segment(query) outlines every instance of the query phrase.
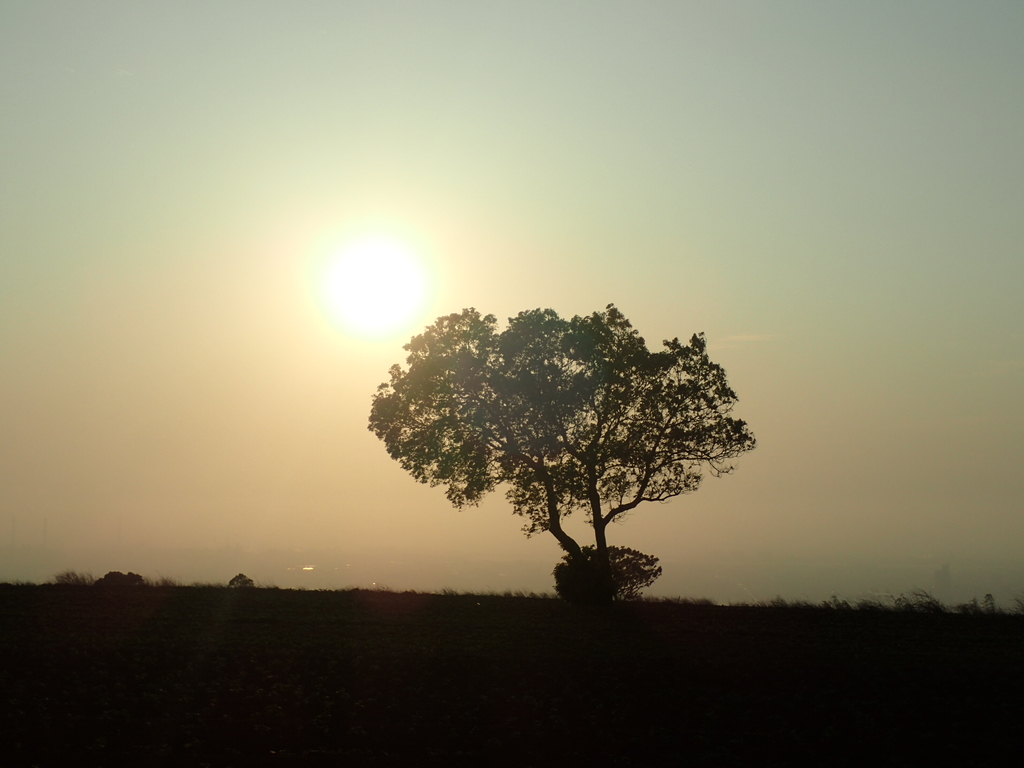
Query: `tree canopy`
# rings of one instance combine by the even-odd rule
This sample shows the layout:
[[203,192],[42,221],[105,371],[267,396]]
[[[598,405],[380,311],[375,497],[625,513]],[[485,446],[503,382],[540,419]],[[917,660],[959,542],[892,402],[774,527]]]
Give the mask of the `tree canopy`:
[[420,482],[445,486],[448,499],[457,507],[475,504],[501,484],[515,513],[525,518],[526,535],[547,531],[554,536],[570,558],[591,559],[563,528],[563,519],[582,512],[593,530],[596,561],[608,565],[606,527],[644,502],[663,501],[697,490],[705,471],[717,476],[733,471],[732,460],[754,447],[756,441],[744,421],[730,416],[737,399],[721,366],[708,359],[704,334],[694,334],[687,345],[674,338],[653,353],[614,304],[603,311],[566,320],[550,309],[521,312],[500,332],[494,315],[482,316],[474,309],[442,317],[407,344],[407,367],[394,366],[374,397],[368,427],[384,442],[389,454]]

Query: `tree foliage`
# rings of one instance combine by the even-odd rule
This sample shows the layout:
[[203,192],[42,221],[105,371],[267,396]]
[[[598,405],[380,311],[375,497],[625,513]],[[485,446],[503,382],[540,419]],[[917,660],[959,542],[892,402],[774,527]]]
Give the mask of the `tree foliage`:
[[563,520],[577,513],[585,516],[594,533],[594,557],[600,568],[609,569],[605,528],[646,501],[664,501],[697,489],[705,471],[717,476],[733,470],[732,460],[754,447],[755,441],[745,422],[730,415],[737,399],[722,368],[708,358],[704,334],[694,335],[686,345],[674,338],[653,353],[620,311],[611,304],[603,311],[566,320],[550,309],[521,312],[499,333],[495,317],[472,309],[440,318],[407,345],[407,367],[394,366],[373,399],[369,426],[400,465],[421,482],[445,486],[448,499],[457,507],[475,504],[501,484],[515,513],[525,519],[525,533],[550,532],[570,557],[585,559],[581,546],[563,529]]

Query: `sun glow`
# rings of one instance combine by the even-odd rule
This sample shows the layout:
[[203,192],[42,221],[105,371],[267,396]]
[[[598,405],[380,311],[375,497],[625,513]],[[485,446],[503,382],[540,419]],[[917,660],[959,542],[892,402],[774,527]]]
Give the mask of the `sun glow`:
[[363,338],[380,339],[406,332],[412,324],[419,320],[426,306],[429,282],[422,262],[408,245],[398,240],[383,236],[369,236],[352,242],[340,249],[325,270],[322,283],[322,298],[328,314],[346,332]]

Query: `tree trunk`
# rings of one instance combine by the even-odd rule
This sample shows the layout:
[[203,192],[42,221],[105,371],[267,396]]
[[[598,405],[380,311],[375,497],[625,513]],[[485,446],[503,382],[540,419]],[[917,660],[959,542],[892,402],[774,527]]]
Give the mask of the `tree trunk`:
[[578,557],[582,556],[582,550],[578,543],[561,529],[560,523],[556,521],[549,522],[549,530],[559,543],[562,548],[573,557]]
[[608,563],[606,531],[608,520],[602,515],[601,500],[597,485],[597,469],[590,463],[587,467],[588,495],[591,508],[591,516],[595,539],[595,549],[598,562]]
[[600,595],[599,602],[604,603],[609,603],[613,601],[619,590],[611,568],[606,533],[608,521],[601,515],[599,507],[592,516],[595,538],[595,549],[593,559],[593,565],[595,572],[597,594]]
[[582,557],[581,548],[577,542],[562,529],[560,521],[560,512],[558,505],[553,482],[545,470],[542,476],[547,498],[548,516],[548,529],[567,553],[572,557]]
[[596,544],[594,556],[594,564],[597,570],[599,579],[607,583],[610,590],[609,601],[617,590],[611,568],[607,542],[605,533],[606,523],[602,521],[601,523],[595,524],[595,540]]

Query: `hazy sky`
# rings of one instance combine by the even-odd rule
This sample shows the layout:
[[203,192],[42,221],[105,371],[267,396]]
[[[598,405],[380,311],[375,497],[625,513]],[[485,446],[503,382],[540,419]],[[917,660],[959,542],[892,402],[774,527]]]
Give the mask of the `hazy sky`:
[[[437,316],[472,306],[501,318],[542,306],[572,317],[616,303],[650,344],[704,330],[760,443],[731,476],[708,480],[697,494],[637,510],[610,540],[670,559],[724,552],[769,553],[778,557],[1018,557],[1024,533],[1024,300],[1024,5],[1018,2],[255,2],[5,2],[0,8],[0,512],[21,546],[38,539],[45,519],[50,547],[121,542],[143,545],[374,549],[386,545],[414,552],[558,560],[553,537],[526,539],[499,493],[478,509],[451,510],[442,494],[407,477],[366,428],[370,398],[410,337]],[[432,292],[424,310],[389,337],[363,338],[334,322],[322,299],[324,266],[345,243],[380,232],[409,244],[429,276]]]

